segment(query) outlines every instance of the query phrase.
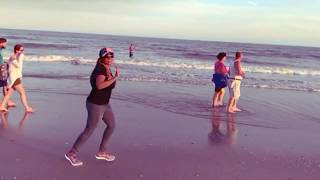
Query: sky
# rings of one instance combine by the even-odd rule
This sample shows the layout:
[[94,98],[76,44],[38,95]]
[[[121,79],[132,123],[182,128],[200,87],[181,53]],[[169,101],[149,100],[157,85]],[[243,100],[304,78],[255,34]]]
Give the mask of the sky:
[[155,37],[165,38],[188,39],[215,41],[242,42],[278,44],[314,46],[320,46],[320,0],[200,0],[163,0],[159,1],[145,0],[33,0],[0,0],[0,28],[26,29],[58,31],[120,35]]

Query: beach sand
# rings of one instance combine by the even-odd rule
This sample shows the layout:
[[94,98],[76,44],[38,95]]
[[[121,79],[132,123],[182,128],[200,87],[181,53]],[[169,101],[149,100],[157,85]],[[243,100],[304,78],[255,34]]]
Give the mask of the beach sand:
[[[80,167],[72,167],[64,157],[64,153],[68,150],[85,125],[86,120],[85,99],[89,91],[88,80],[61,80],[25,78],[24,82],[30,102],[36,109],[36,113],[25,116],[16,93],[13,99],[19,103],[18,107],[11,109],[9,113],[1,115],[0,134],[0,180],[18,179],[51,180],[67,179],[90,180],[110,179],[121,180],[145,179],[150,180],[191,180],[195,179],[206,180],[212,179],[217,180],[320,180],[320,128],[319,93],[313,93],[275,90],[243,88],[240,106],[245,111],[234,115],[227,115],[224,108],[213,110],[209,107],[213,88],[209,86],[195,86],[145,82],[118,82],[111,103],[116,119],[117,126],[109,144],[109,151],[114,153],[118,159],[111,163],[95,160],[94,155],[98,147],[105,125],[101,122],[93,135],[81,149],[79,156],[85,163]],[[228,96],[227,92],[225,102]]]

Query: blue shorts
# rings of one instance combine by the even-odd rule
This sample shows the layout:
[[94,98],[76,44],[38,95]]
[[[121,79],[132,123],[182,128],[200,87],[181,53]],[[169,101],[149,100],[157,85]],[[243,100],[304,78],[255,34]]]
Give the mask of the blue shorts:
[[0,87],[8,86],[7,85],[7,80],[0,80]]

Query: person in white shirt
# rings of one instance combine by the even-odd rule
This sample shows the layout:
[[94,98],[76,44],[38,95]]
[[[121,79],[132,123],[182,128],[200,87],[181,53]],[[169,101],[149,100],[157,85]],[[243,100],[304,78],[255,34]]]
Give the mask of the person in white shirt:
[[6,112],[8,111],[6,107],[6,106],[11,95],[14,90],[18,91],[21,101],[25,108],[26,113],[27,112],[33,112],[33,110],[28,104],[26,95],[25,90],[23,86],[21,81],[22,79],[22,72],[24,56],[24,48],[22,45],[18,44],[14,46],[14,52],[10,57],[8,63],[9,63],[9,67],[8,92],[4,97],[1,104],[0,109],[0,111],[4,111]]
[[240,52],[236,52],[236,54],[235,59],[233,65],[230,66],[228,80],[228,84],[229,92],[230,96],[227,108],[227,112],[230,113],[231,113],[242,111],[237,107],[237,103],[240,97],[240,92],[241,80],[242,80],[244,76],[244,72],[241,67],[241,61],[243,57],[243,54]]

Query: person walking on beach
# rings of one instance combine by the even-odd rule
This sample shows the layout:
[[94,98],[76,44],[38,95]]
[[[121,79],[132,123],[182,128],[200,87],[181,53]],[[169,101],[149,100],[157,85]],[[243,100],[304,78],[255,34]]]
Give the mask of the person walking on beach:
[[4,88],[3,89],[3,95],[4,97],[6,93],[7,95],[7,86],[8,70],[8,65],[4,60],[3,51],[6,47],[7,40],[4,38],[0,38],[0,87]]
[[230,113],[239,112],[242,110],[237,107],[237,103],[239,99],[240,95],[240,91],[241,81],[242,80],[244,76],[244,72],[242,69],[241,65],[241,61],[243,57],[243,54],[240,52],[236,52],[235,59],[233,65],[230,66],[228,79],[228,83],[229,93],[230,95],[228,103],[227,110]]
[[131,43],[129,47],[129,57],[132,58],[133,58],[133,54],[135,50],[135,46]]
[[24,48],[22,45],[18,44],[14,46],[14,52],[10,57],[8,62],[9,64],[8,92],[5,95],[0,106],[0,111],[8,111],[6,107],[7,104],[10,98],[10,97],[14,90],[18,91],[21,101],[24,106],[26,112],[30,113],[34,111],[33,110],[28,104],[26,95],[25,90],[22,84],[22,72],[24,56]]
[[[7,80],[9,75],[8,70],[9,72],[9,67],[7,63],[4,61],[4,57],[2,53],[2,52],[6,47],[7,40],[4,38],[0,38],[0,87],[3,87],[3,96],[5,96],[8,92]],[[17,105],[9,99],[8,102],[8,107],[14,107]]]
[[227,80],[226,78],[228,71],[224,63],[227,54],[224,52],[220,52],[217,56],[217,60],[214,65],[214,72],[212,80],[214,82],[215,86],[215,90],[214,94],[212,98],[212,107],[216,107],[223,106],[223,101],[224,93],[225,95],[224,89],[227,85]]
[[102,48],[100,51],[98,60],[96,65],[90,77],[90,82],[92,89],[90,95],[87,97],[86,106],[88,114],[86,127],[77,139],[70,150],[65,154],[65,158],[74,166],[79,166],[84,165],[82,161],[78,159],[77,154],[79,152],[79,148],[83,145],[92,134],[98,123],[101,119],[105,122],[107,126],[104,132],[102,140],[100,146],[99,151],[95,154],[96,159],[101,160],[111,161],[115,160],[115,156],[111,154],[106,151],[106,145],[109,139],[115,128],[115,122],[113,113],[109,102],[111,95],[113,89],[115,88],[116,82],[119,76],[119,70],[116,66],[115,74],[113,75],[110,69],[113,63],[114,54],[112,48]]

